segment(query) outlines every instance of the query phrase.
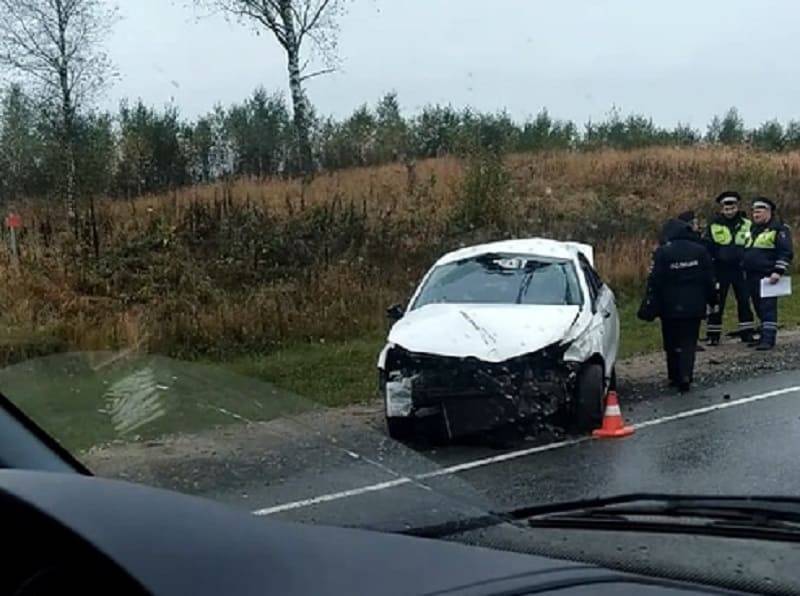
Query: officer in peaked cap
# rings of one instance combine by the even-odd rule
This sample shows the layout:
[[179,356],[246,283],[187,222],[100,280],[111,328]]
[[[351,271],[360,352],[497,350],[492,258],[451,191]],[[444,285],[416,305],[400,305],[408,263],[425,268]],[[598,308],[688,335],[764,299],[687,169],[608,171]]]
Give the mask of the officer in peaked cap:
[[719,344],[723,328],[723,315],[728,292],[732,288],[736,299],[738,320],[738,335],[744,343],[752,343],[755,327],[754,318],[750,306],[750,295],[742,264],[745,248],[751,233],[752,222],[740,208],[741,196],[736,191],[725,191],[717,196],[716,202],[719,206],[719,214],[708,224],[705,235],[706,244],[714,263],[715,275],[719,289],[719,308],[707,318],[707,337],[711,345]]
[[775,201],[765,197],[756,197],[752,203],[752,224],[750,234],[745,245],[742,261],[750,296],[761,323],[760,337],[749,344],[759,350],[770,350],[775,346],[777,333],[778,313],[778,301],[776,297],[762,297],[761,292],[762,279],[768,284],[777,284],[783,276],[790,272],[790,266],[793,259],[793,245],[789,228],[779,220]]

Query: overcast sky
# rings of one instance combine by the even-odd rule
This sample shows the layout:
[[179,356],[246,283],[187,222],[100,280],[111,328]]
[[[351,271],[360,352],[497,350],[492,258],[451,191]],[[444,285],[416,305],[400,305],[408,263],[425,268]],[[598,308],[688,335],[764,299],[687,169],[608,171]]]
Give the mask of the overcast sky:
[[[352,0],[348,14],[341,22],[340,45],[341,71],[309,82],[309,96],[321,114],[346,115],[363,102],[373,103],[386,91],[397,90],[404,112],[414,113],[427,103],[447,103],[492,111],[506,108],[516,118],[525,118],[546,105],[553,115],[578,121],[603,118],[612,106],[653,116],[658,124],[672,125],[681,120],[703,129],[712,116],[735,104],[750,125],[772,118],[800,118],[799,3],[795,0],[663,0]],[[155,106],[174,101],[188,118],[209,111],[215,103],[240,101],[261,84],[269,90],[287,91],[284,54],[270,35],[255,36],[252,30],[217,16],[202,18],[188,0],[118,0],[122,18],[109,41],[109,50],[122,76],[104,99],[104,107],[114,108],[122,97],[140,98]]]

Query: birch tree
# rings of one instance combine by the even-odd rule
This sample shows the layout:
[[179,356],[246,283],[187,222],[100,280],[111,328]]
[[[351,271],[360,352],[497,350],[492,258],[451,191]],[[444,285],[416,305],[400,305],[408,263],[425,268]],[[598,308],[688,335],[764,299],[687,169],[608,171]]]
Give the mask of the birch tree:
[[[337,19],[343,13],[346,0],[195,0],[198,4],[215,7],[244,23],[251,24],[258,31],[265,30],[270,32],[285,52],[293,111],[293,123],[297,144],[297,166],[302,173],[308,175],[313,171],[313,159],[311,141],[311,111],[305,90],[305,83],[312,78],[335,71],[338,27]],[[320,58],[323,66],[316,70],[310,69],[311,58]],[[304,54],[306,48],[311,51]]]
[[0,64],[18,75],[35,89],[35,96],[51,116],[59,137],[63,169],[61,190],[68,218],[76,235],[78,234],[78,216],[76,147],[77,119],[82,111],[89,106],[114,75],[113,67],[102,46],[116,18],[116,9],[98,0],[0,0]]

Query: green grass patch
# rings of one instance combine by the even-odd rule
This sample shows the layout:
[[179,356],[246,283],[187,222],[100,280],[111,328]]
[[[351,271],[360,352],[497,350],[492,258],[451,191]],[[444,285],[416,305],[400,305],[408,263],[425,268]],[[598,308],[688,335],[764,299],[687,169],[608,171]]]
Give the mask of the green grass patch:
[[324,406],[338,406],[367,401],[377,395],[377,357],[385,342],[385,336],[375,335],[363,338],[334,343],[296,344],[265,356],[251,356],[232,361],[228,366],[237,373],[262,379]]
[[660,324],[658,320],[650,323],[639,320],[636,316],[640,300],[632,299],[621,300],[618,306],[620,318],[620,333],[621,337],[619,358],[624,359],[635,355],[654,352],[661,349],[661,339]]

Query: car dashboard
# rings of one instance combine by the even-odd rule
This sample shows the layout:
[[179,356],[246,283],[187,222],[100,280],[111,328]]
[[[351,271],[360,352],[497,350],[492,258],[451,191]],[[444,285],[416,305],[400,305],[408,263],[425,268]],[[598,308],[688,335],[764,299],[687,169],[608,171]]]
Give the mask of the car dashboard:
[[266,520],[202,499],[136,485],[75,474],[2,470],[0,474],[0,514],[7,539],[6,562],[0,575],[0,592],[24,595],[58,592],[120,594],[285,594],[650,594],[709,593],[709,589],[610,570],[599,566],[405,536]]

